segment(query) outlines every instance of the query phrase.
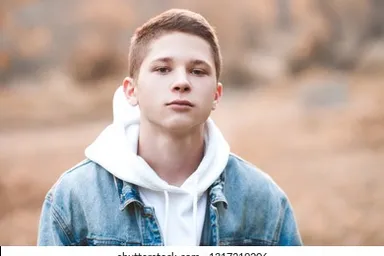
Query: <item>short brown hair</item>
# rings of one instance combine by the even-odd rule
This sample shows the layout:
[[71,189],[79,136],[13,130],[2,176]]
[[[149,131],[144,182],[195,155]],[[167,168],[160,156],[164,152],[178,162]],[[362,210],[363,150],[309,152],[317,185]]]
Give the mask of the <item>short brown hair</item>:
[[218,81],[221,71],[222,59],[218,40],[214,29],[202,15],[187,10],[177,9],[171,9],[152,18],[137,29],[131,39],[131,43],[129,51],[128,63],[129,67],[129,76],[133,78],[137,78],[140,67],[144,59],[148,49],[148,45],[155,39],[168,32],[181,32],[197,36],[208,42],[211,48],[216,70],[216,77]]

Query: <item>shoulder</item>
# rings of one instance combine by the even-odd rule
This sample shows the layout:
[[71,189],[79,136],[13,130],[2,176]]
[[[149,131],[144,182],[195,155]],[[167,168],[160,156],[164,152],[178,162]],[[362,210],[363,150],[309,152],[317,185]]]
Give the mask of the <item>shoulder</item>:
[[226,169],[225,178],[227,184],[231,186],[236,187],[237,191],[247,197],[252,197],[254,201],[255,199],[273,201],[280,203],[283,203],[283,201],[286,201],[286,195],[284,192],[269,175],[251,163],[232,153],[231,152]]
[[[256,244],[261,243],[265,245],[282,244],[300,244],[300,240],[292,211],[288,198],[284,192],[269,175],[250,163],[231,153],[224,175],[225,182],[224,191],[227,201],[227,209],[224,213],[221,219],[226,225],[221,231],[222,236],[230,243],[232,238],[237,235],[240,241],[245,237],[244,244]],[[226,223],[233,223],[232,226]],[[241,215],[241,219],[236,217]]]
[[100,225],[99,219],[103,216],[110,214],[110,212],[105,210],[112,208],[108,206],[118,205],[118,198],[113,176],[98,164],[89,160],[85,160],[63,173],[46,195],[41,216],[41,235],[47,239],[46,243],[55,243],[49,240],[50,232],[55,236],[55,232],[61,233],[63,238],[65,236],[70,244],[81,244],[84,237],[87,237],[87,228],[94,228]]
[[63,173],[56,182],[51,188],[47,194],[46,199],[52,203],[56,203],[59,202],[63,203],[71,201],[75,201],[74,199],[90,198],[94,194],[96,188],[99,190],[104,188],[108,186],[112,183],[113,185],[113,176],[102,167],[96,163],[88,159],[85,159],[68,170]]

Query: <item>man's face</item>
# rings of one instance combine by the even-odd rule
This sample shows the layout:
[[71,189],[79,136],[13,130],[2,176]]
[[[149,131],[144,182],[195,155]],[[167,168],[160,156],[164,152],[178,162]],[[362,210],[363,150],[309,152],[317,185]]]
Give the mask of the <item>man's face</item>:
[[183,132],[199,126],[205,122],[216,105],[222,93],[222,85],[217,83],[216,78],[216,74],[214,62],[209,44],[200,37],[183,33],[177,32],[161,36],[150,44],[147,55],[141,65],[137,79],[137,84],[132,86],[131,82],[126,86],[127,82],[124,83],[128,97],[133,99],[139,105],[141,112],[141,121],[148,122],[165,129],[168,131]]

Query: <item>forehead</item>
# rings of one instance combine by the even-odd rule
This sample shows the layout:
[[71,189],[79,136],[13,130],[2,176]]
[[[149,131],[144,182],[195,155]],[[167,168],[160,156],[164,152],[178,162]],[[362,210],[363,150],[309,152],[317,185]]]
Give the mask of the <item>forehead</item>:
[[197,36],[179,32],[172,32],[174,33],[165,34],[154,40],[150,43],[147,54],[143,61],[143,64],[148,64],[158,59],[165,58],[170,58],[176,61],[180,61],[201,60],[205,62],[214,67],[214,62],[210,45],[203,39]]

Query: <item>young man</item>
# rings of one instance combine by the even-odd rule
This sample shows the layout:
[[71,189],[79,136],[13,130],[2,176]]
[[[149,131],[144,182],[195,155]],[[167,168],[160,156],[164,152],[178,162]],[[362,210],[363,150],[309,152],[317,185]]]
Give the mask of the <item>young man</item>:
[[87,159],[62,175],[46,196],[42,211],[38,239],[38,245],[258,245],[301,245],[301,240],[291,206],[285,194],[265,173],[231,153],[228,144],[209,116],[216,107],[222,95],[223,86],[218,82],[221,68],[221,57],[218,41],[213,29],[201,15],[185,10],[171,10],[151,19],[136,31],[132,39],[129,57],[129,77],[125,78],[121,87],[116,91],[113,102],[114,120],[85,151]]

